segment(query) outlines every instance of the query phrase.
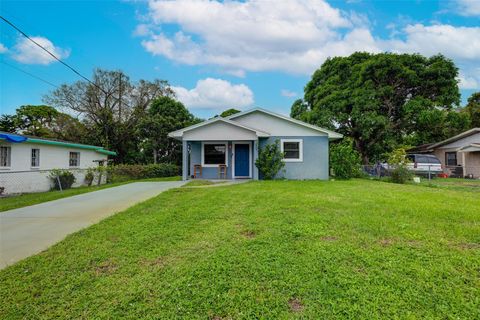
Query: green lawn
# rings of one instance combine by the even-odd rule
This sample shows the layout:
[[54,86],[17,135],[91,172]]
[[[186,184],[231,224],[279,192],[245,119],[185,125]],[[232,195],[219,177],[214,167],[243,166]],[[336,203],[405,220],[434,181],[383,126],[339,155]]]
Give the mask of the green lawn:
[[70,236],[45,252],[27,259],[0,272],[0,319],[26,318],[31,319],[65,318],[86,319],[144,318],[153,319],[250,319],[254,318],[273,319],[295,318],[320,319],[390,319],[395,318],[480,319],[480,201],[476,193],[365,180],[325,182],[264,181],[212,188],[180,188],[171,190]]
[[449,189],[453,189],[462,191],[467,191],[480,192],[480,179],[472,179],[450,178],[436,178],[429,180],[421,177],[421,185],[439,188]]
[[28,206],[58,199],[103,189],[117,186],[128,183],[142,181],[173,181],[180,180],[182,177],[169,177],[165,178],[157,178],[138,180],[133,180],[122,182],[112,183],[96,186],[87,187],[87,186],[69,189],[62,191],[53,191],[37,193],[32,193],[0,198],[0,212],[22,207]]

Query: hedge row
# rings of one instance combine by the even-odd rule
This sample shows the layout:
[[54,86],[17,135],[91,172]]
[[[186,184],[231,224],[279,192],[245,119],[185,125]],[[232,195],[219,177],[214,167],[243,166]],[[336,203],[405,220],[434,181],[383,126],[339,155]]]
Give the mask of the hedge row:
[[159,164],[137,165],[117,165],[108,167],[108,173],[107,177],[109,182],[117,182],[129,180],[151,178],[169,177],[181,175],[180,167],[174,164],[164,163]]

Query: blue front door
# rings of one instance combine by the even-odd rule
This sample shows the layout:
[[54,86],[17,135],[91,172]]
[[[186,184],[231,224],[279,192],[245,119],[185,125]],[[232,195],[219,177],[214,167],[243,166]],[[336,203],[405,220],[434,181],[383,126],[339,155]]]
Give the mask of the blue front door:
[[235,157],[235,177],[249,177],[250,175],[250,161],[249,148],[249,144],[235,144],[235,151],[234,149]]

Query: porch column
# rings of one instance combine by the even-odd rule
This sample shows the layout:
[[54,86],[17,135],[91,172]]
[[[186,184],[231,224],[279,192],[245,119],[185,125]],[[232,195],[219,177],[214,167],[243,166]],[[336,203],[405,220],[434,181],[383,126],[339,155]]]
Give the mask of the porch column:
[[253,164],[252,162],[253,168],[253,180],[258,180],[259,178],[258,169],[255,164],[256,161],[258,157],[258,139],[253,141]]
[[182,140],[182,180],[185,181],[187,180],[188,174],[188,141]]

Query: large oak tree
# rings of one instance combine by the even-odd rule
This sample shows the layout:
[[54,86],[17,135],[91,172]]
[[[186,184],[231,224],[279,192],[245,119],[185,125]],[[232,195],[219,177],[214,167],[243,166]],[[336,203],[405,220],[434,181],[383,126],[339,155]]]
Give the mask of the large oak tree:
[[[330,58],[315,72],[305,88],[304,101],[296,101],[292,107],[292,116],[310,123],[336,130],[353,139],[355,147],[361,155],[364,163],[379,159],[384,154],[400,144],[407,143],[417,144],[436,141],[453,132],[464,130],[465,121],[448,115],[449,111],[458,106],[460,99],[460,95],[457,82],[458,70],[452,61],[441,55],[433,56],[429,58],[416,54],[401,54],[383,53],[379,54],[355,53],[350,56]],[[450,119],[455,127],[443,130]]]

